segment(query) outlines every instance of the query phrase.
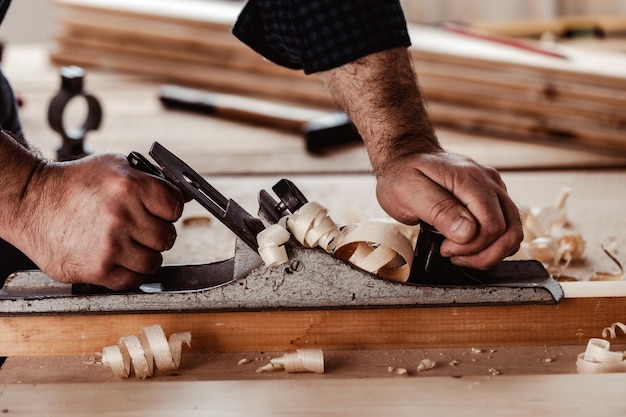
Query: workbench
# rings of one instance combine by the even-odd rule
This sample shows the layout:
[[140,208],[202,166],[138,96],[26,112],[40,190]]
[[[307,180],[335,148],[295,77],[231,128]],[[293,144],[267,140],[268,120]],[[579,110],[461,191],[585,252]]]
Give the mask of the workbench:
[[[325,375],[272,373],[255,374],[255,368],[280,352],[268,350],[248,351],[184,351],[182,367],[174,374],[158,375],[152,380],[118,380],[97,361],[96,352],[45,356],[11,356],[0,367],[0,410],[8,415],[170,415],[181,412],[187,415],[272,415],[417,415],[420,411],[437,415],[517,416],[534,413],[544,415],[623,415],[626,406],[620,396],[626,375],[576,375],[575,356],[584,350],[587,338],[601,335],[581,335],[577,344],[565,346],[548,345],[512,346],[508,342],[459,346],[364,349],[332,349],[328,351]],[[367,157],[362,146],[356,145],[321,156],[307,155],[303,140],[297,134],[205,116],[165,110],[159,104],[157,96],[161,80],[143,76],[87,69],[86,88],[100,99],[105,113],[101,129],[88,135],[87,143],[94,152],[146,152],[156,139],[204,175],[217,188],[254,214],[257,208],[256,195],[259,189],[271,187],[279,178],[290,178],[309,197],[325,205],[338,225],[387,216],[377,205]],[[499,168],[513,198],[521,204],[532,206],[552,204],[562,187],[572,188],[567,214],[587,241],[586,259],[568,268],[568,274],[583,280],[595,271],[613,271],[617,268],[601,249],[608,244],[623,263],[626,250],[626,216],[622,215],[626,177],[626,158],[531,143],[512,142],[501,138],[472,136],[444,129],[438,131],[444,148],[471,156],[479,162]],[[25,103],[21,115],[27,138],[52,158],[61,140],[46,124],[47,104],[60,85],[58,69],[49,64],[47,45],[8,45],[3,62],[4,71]],[[206,216],[201,207],[190,203],[177,227],[180,236],[173,250],[165,253],[165,264],[212,262],[232,256],[235,236],[214,219],[185,223],[185,219]],[[426,357],[437,361],[437,368],[417,374],[417,363]],[[64,348],[81,340],[65,340],[61,334],[49,343]],[[407,367],[409,376],[399,376],[386,371],[390,367]],[[106,334],[106,320],[91,323]],[[621,349],[626,338],[615,340],[615,349]],[[244,357],[250,363],[237,365]]]

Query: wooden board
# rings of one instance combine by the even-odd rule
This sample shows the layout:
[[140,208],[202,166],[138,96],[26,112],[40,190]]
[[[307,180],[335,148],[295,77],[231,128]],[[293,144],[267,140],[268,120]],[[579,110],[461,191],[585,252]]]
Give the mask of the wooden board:
[[17,316],[0,317],[0,332],[3,336],[0,356],[86,354],[100,351],[104,346],[115,344],[122,335],[135,334],[142,327],[159,323],[167,334],[190,330],[194,339],[194,350],[202,352],[281,351],[299,348],[346,349],[400,349],[434,347],[563,345],[586,344],[589,338],[600,337],[603,329],[615,322],[623,320],[626,309],[626,297],[602,298],[592,297],[564,299],[560,304],[551,306],[502,306],[362,309],[295,311],[245,311],[218,313],[113,314],[107,315]]
[[[156,140],[171,148],[192,167],[205,174],[330,173],[366,173],[370,171],[369,161],[363,147],[359,145],[332,151],[322,157],[306,153],[304,142],[298,134],[210,117],[163,109],[158,102],[160,80],[145,76],[134,76],[93,69],[86,72],[85,88],[101,100],[105,112],[101,130],[88,134],[87,143],[94,152],[147,152],[152,142]],[[626,158],[618,156],[539,144],[521,140],[514,142],[495,136],[464,133],[440,128],[438,134],[443,146],[451,151],[467,155],[484,164],[501,169],[519,170],[548,168],[612,167],[626,166]],[[48,62],[48,51],[44,45],[25,46],[9,45],[5,52],[3,68],[16,90],[26,102],[20,113],[28,139],[42,150],[45,155],[53,157],[61,138],[49,128],[45,119],[48,103],[60,85],[58,69]]]
[[622,417],[624,404],[621,394],[626,378],[623,374],[606,375],[573,375],[460,378],[419,378],[314,380],[306,376],[293,381],[232,381],[176,382],[145,381],[138,383],[121,382],[84,384],[27,384],[0,385],[0,407],[10,415],[39,416],[44,414],[82,417],[96,415],[119,416],[170,416],[174,415],[201,416],[217,414],[228,416],[242,415],[267,416],[356,416],[361,417],[391,415],[399,417],[421,415],[484,417],[494,416],[507,417],[532,414],[577,417],[586,417],[595,414],[610,417]]
[[[417,66],[425,96],[432,109],[432,118],[436,125],[473,133],[480,132],[524,138],[534,142],[551,141],[566,145],[626,153],[620,127],[625,123],[622,110],[626,104],[624,96],[617,93],[626,85],[626,79],[618,69],[626,62],[622,54],[593,51],[560,45],[557,49],[568,59],[558,59],[483,40],[460,35],[437,27],[410,25],[411,53]],[[203,7],[193,2],[178,2],[175,7],[161,5],[154,10],[148,0],[131,4],[90,0],[57,0],[59,29],[51,57],[58,64],[75,64],[148,74],[175,82],[318,105],[332,106],[332,101],[316,79],[266,62],[229,33],[242,4],[212,3]]]

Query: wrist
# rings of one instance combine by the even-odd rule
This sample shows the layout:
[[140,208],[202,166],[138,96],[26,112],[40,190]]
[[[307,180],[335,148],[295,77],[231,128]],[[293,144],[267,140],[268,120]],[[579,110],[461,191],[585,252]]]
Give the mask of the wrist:
[[426,136],[414,133],[409,133],[395,137],[385,141],[379,141],[377,146],[372,148],[368,147],[368,151],[374,175],[378,178],[382,177],[391,172],[408,165],[408,160],[416,158],[422,155],[440,153],[444,151],[434,134],[430,135],[426,132]]
[[33,226],[35,212],[43,195],[43,189],[37,185],[41,182],[41,176],[47,165],[45,161],[21,145],[10,135],[3,131],[0,134],[0,177],[3,183],[3,188],[0,192],[0,205],[2,209],[0,215],[0,236],[8,242],[21,249],[29,238],[30,232]]

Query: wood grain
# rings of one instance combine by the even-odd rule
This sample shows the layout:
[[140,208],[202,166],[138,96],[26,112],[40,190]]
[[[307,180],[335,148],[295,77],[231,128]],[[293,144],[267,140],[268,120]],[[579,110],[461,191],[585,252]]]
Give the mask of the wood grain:
[[506,306],[358,309],[299,311],[281,311],[169,314],[131,314],[0,317],[0,332],[3,336],[0,356],[85,354],[100,351],[103,346],[115,344],[120,336],[136,333],[141,327],[159,323],[167,334],[189,330],[193,336],[193,349],[200,352],[277,351],[311,347],[326,349],[394,349],[425,347],[561,345],[585,344],[590,337],[600,337],[603,328],[623,319],[626,308],[626,298],[593,298],[564,299],[560,304],[551,306]]
[[168,416],[176,415],[195,416],[216,415],[233,416],[238,415],[271,416],[356,416],[361,417],[391,415],[399,417],[421,415],[484,417],[494,416],[509,417],[524,415],[566,415],[570,417],[585,417],[595,414],[610,417],[623,415],[622,389],[626,381],[626,376],[619,374],[606,375],[570,375],[497,377],[361,379],[315,380],[307,377],[292,381],[231,381],[173,382],[145,381],[128,385],[130,381],[86,384],[27,384],[0,385],[1,405],[9,415],[36,416],[45,414],[83,417],[95,415],[120,416]]

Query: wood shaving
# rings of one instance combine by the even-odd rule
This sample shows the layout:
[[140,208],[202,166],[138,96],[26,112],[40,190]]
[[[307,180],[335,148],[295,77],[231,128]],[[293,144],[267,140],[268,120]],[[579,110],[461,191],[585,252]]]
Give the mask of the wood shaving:
[[257,237],[259,245],[259,253],[267,266],[275,266],[288,261],[286,250],[281,246],[289,240],[289,232],[306,248],[319,247],[339,258],[380,277],[403,283],[408,279],[414,255],[414,247],[409,237],[401,232],[395,223],[380,221],[372,221],[349,225],[340,229],[329,216],[326,208],[316,202],[309,202],[294,213],[281,219],[277,225],[273,225],[261,232]]
[[390,366],[387,370],[388,373],[392,373],[398,375],[408,375],[408,371],[406,368],[402,368]]
[[609,335],[611,339],[615,339],[617,336],[616,331],[618,327],[621,330],[624,335],[626,335],[626,325],[620,322],[615,322],[617,323],[614,323],[610,326],[603,329],[602,333],[602,337],[606,339]]
[[404,282],[408,279],[414,255],[414,250],[410,240],[390,223],[376,222],[371,221],[349,227],[344,229],[344,234],[334,253],[336,257],[350,262],[356,266],[380,277],[399,282]]
[[501,374],[502,373],[498,370],[494,368],[489,368],[488,370],[491,375],[496,376]]
[[250,363],[250,361],[246,358],[242,358],[244,359],[241,359],[238,363],[239,366],[244,365]]
[[288,242],[290,238],[289,232],[282,226],[278,224],[274,224],[257,234],[258,252],[267,267],[272,267],[286,263],[288,260],[288,256],[284,244]]
[[191,336],[190,332],[174,333],[167,339],[160,325],[143,327],[139,336],[131,335],[121,337],[117,345],[103,347],[102,363],[110,367],[114,375],[123,378],[127,378],[133,370],[136,377],[144,379],[153,376],[154,367],[161,371],[171,370],[179,368],[182,354],[182,346],[184,342],[189,348],[191,341]]
[[460,365],[460,361],[456,360],[453,360],[449,362],[449,365],[453,367],[458,367],[456,366]]
[[427,358],[420,361],[417,367],[417,371],[420,372],[427,371],[435,368],[436,366],[436,362],[430,359]]
[[610,342],[602,339],[593,338],[588,341],[586,351],[578,355],[576,364],[578,373],[601,373],[626,372],[626,367],[625,352],[610,351]]
[[566,212],[566,202],[571,193],[570,188],[563,188],[557,197],[554,205],[539,207],[520,207],[524,234],[524,239],[518,252],[513,258],[522,259],[534,259],[542,263],[553,277],[559,278],[572,261],[583,258],[586,243],[581,234],[572,228]]
[[271,371],[284,369],[288,373],[310,372],[319,373],[324,373],[324,362],[323,351],[319,349],[298,349],[297,351],[285,354],[283,357],[279,358],[271,359],[269,363],[257,369],[256,372],[261,373],[267,371]]

